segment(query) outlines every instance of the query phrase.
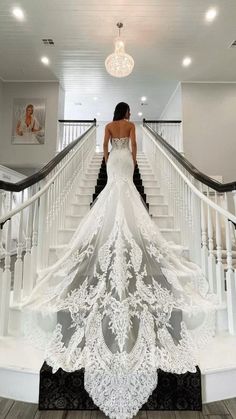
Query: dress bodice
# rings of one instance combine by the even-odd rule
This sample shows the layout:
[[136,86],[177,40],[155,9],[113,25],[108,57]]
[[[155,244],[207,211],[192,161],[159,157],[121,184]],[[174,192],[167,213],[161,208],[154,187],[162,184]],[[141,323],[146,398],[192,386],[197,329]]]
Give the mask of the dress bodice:
[[119,138],[112,138],[111,140],[112,148],[115,149],[124,149],[129,148],[129,137],[123,137]]

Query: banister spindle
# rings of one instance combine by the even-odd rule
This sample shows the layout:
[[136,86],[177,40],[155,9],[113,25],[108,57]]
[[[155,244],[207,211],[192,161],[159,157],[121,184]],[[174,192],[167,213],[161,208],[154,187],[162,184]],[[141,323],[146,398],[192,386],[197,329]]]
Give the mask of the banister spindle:
[[[216,254],[217,258],[216,269],[216,286],[218,299],[220,304],[221,304],[225,301],[224,270],[223,264],[222,261],[222,233],[221,231],[223,223],[221,222],[223,221],[218,211],[215,212],[216,218]],[[215,203],[218,204],[218,196],[215,190]]]
[[[216,263],[214,253],[214,247],[213,232],[212,211],[213,211],[209,204],[207,206],[207,210],[208,230],[208,246],[209,250],[208,259],[208,273],[209,285],[211,292],[216,292]],[[210,194],[209,187],[207,187],[207,197],[210,198]]]
[[[10,266],[11,260],[10,252],[11,250],[12,226],[12,221],[10,218],[6,223],[6,233],[5,254],[4,269],[1,280],[0,289],[0,336],[4,336],[8,334],[9,311],[10,301],[11,276]],[[9,209],[12,210],[12,192],[10,192],[9,199]]]
[[[14,267],[14,275],[13,296],[13,302],[16,303],[20,302],[21,300],[22,284],[23,286],[22,280],[23,282],[23,260],[22,256],[23,248],[23,210],[21,210],[19,216],[19,224],[18,231],[17,248],[16,250],[17,254],[17,258]],[[23,201],[24,195],[22,190],[21,195],[21,204]]]

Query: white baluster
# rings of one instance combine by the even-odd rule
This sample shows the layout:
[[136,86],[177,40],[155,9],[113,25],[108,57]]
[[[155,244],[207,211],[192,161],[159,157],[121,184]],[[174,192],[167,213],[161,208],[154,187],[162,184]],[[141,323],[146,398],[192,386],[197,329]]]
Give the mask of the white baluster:
[[225,218],[226,239],[227,261],[226,283],[227,289],[227,304],[228,318],[229,332],[232,334],[236,334],[236,305],[235,303],[236,299],[236,295],[235,280],[236,282],[235,272],[233,268],[232,261],[232,244],[230,230],[229,221]]
[[[199,265],[200,267],[201,265],[201,202],[200,198],[193,193],[192,194],[192,211],[193,239],[194,237],[193,244],[193,261]],[[195,186],[199,188],[200,187],[199,182],[200,181],[194,180],[194,182]]]
[[[32,224],[32,213],[33,209],[31,204],[27,209],[26,212],[27,221],[26,222],[26,237],[25,241],[26,245],[26,252],[24,257],[23,270],[23,296],[25,296],[29,295],[32,289],[33,283],[32,285],[31,270],[31,246]],[[29,189],[29,199],[33,194],[33,189],[31,186]]]
[[[221,227],[223,223],[220,215],[218,211],[216,211],[216,252],[217,256],[216,273],[216,286],[218,299],[220,304],[224,302],[225,298],[224,274],[224,270],[222,260],[222,238]],[[216,191],[215,193],[215,200],[216,204],[218,203],[218,199]]]
[[[208,241],[206,224],[206,213],[205,208],[206,210],[206,205],[202,199],[201,201],[201,232],[202,240],[201,238],[202,243],[201,252],[201,264],[204,274],[208,279]],[[201,190],[203,193],[203,185],[201,185]]]
[[[4,336],[7,335],[8,331],[9,312],[10,300],[11,275],[10,266],[11,258],[10,260],[11,238],[12,231],[11,233],[12,222],[11,219],[6,222],[7,226],[6,242],[5,249],[6,253],[5,254],[5,263],[4,270],[2,274],[0,297],[0,336]],[[12,207],[12,191],[10,194],[10,211]]]
[[[208,260],[208,275],[209,285],[211,292],[216,292],[216,263],[214,253],[213,229],[212,220],[212,210],[210,206],[211,205],[207,205],[207,210],[208,210],[207,214],[208,226],[208,245],[209,249]],[[208,186],[207,190],[207,194],[208,198],[210,197],[209,188]]]
[[[13,296],[13,302],[16,303],[20,302],[21,298],[21,294],[23,277],[23,262],[22,258],[23,246],[23,211],[20,211],[19,217],[20,216],[18,233],[17,250],[17,257],[14,268],[14,275]],[[21,192],[21,202],[23,202],[23,192]]]
[[38,200],[34,202],[33,220],[32,239],[31,258],[31,275],[32,287],[33,289],[36,283],[37,265],[37,256],[38,236],[38,231],[39,213],[39,209],[38,211],[39,204],[39,200]]
[[[48,246],[48,232],[47,232],[45,223],[47,216],[47,206],[48,194],[47,192],[40,197],[39,212],[39,216],[38,235],[38,239],[37,260],[37,268],[42,270],[45,266],[46,268],[45,257],[45,247]],[[45,180],[40,181],[40,186],[41,188],[44,186]]]

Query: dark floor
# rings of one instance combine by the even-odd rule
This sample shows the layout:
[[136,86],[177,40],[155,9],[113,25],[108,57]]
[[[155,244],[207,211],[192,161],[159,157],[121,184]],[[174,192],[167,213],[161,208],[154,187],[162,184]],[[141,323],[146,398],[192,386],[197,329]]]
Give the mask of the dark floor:
[[[42,412],[38,411],[36,404],[25,403],[7,399],[0,398],[0,419],[100,419],[105,418],[105,415],[99,411],[54,411]],[[136,417],[142,419],[236,419],[236,398],[235,398],[203,405],[203,412],[162,412],[140,411]]]

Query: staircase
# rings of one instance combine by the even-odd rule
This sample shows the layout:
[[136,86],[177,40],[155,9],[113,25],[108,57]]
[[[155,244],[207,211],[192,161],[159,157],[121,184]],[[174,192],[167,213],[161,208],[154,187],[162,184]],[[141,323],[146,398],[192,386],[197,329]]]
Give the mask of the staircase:
[[[196,208],[199,208],[202,201],[196,201],[192,192],[181,186],[184,182],[174,170],[157,155],[156,145],[151,138],[153,149],[148,142],[148,138],[145,138],[145,151],[137,154],[137,165],[134,172],[134,183],[148,209],[150,215],[159,228],[165,239],[175,243],[176,248],[182,248],[185,257],[193,260],[195,244],[199,247],[207,266],[210,282],[212,277],[219,285],[222,273],[219,269],[221,261],[224,271],[224,285],[227,281],[227,287],[222,288],[222,302],[217,314],[217,327],[216,336],[212,343],[199,354],[199,365],[202,375],[203,402],[209,402],[236,396],[236,338],[229,320],[234,318],[234,313],[231,309],[234,296],[233,292],[226,294],[226,289],[233,291],[234,281],[234,271],[229,267],[234,265],[236,251],[230,248],[229,234],[226,226],[227,248],[223,249],[219,247],[219,220],[211,228],[211,211],[207,213],[206,220],[202,215],[203,225],[195,224],[195,218],[191,218],[190,211],[177,212],[178,208],[182,209],[189,208],[186,202],[197,203]],[[43,195],[38,198],[40,206],[36,207],[37,200],[28,206],[30,218],[26,220],[26,243],[23,256],[19,244],[17,248],[17,269],[10,267],[10,251],[7,252],[3,274],[0,267],[0,284],[3,284],[2,302],[6,302],[10,274],[14,280],[9,291],[11,302],[17,289],[17,276],[21,270],[22,262],[22,282],[27,291],[32,285],[27,283],[28,257],[34,257],[36,243],[43,243],[42,250],[38,249],[40,266],[53,263],[64,253],[83,217],[89,210],[91,204],[105,186],[107,181],[106,169],[102,153],[95,153],[93,128],[85,135],[82,149],[75,150],[79,157],[74,162],[71,156],[72,167],[67,167],[60,181],[54,180],[55,174],[50,175],[46,182],[50,183],[47,195],[50,218],[44,210],[45,199]],[[39,372],[44,360],[42,352],[25,343],[20,328],[21,321],[20,312],[10,307],[8,329],[2,327],[2,315],[0,315],[0,390],[0,396],[25,401],[38,402]],[[234,219],[228,211],[222,211],[222,216]],[[61,201],[57,203],[58,189],[61,184]],[[4,226],[7,238],[9,236],[8,221]],[[5,303],[2,312],[6,319],[7,307]],[[203,209],[211,204],[206,199],[203,204]],[[179,195],[176,195],[176,183],[180,188]],[[213,234],[214,228],[217,233],[215,243]],[[197,235],[199,226],[202,237]],[[31,263],[33,275],[35,265]],[[39,222],[36,222],[39,210]],[[41,190],[45,183],[39,186]],[[221,356],[224,352],[228,356]]]
[[103,157],[103,153],[97,153],[93,155],[93,156],[87,169],[79,183],[78,187],[73,200],[70,205],[65,215],[65,227],[59,230],[59,244],[50,247],[49,260],[49,264],[53,264],[58,258],[58,256],[61,256],[66,249],[69,242],[79,225],[81,221],[90,209],[90,205],[94,198],[94,193],[96,185],[97,180],[99,175],[99,170],[102,164]]

